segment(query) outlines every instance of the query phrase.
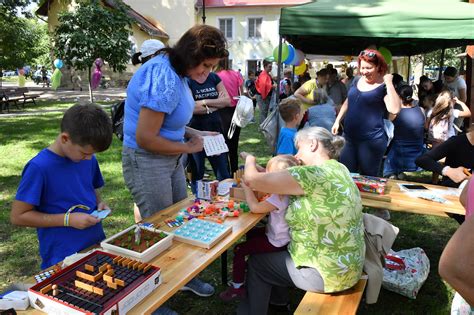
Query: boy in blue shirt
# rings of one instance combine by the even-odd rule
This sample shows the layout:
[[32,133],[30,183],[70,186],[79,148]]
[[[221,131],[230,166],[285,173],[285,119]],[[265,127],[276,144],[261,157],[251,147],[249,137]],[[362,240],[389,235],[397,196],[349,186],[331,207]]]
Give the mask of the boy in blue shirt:
[[36,227],[39,243],[39,249],[42,260],[41,268],[45,269],[61,261],[66,257],[101,241],[106,237],[99,219],[89,214],[96,210],[101,210],[109,208],[100,198],[98,189],[105,185],[94,153],[105,151],[110,146],[112,139],[112,128],[111,121],[107,114],[96,104],[88,104],[76,104],[66,111],[61,122],[61,131],[55,140],[48,148],[44,149],[28,162],[23,171],[21,180],[11,212],[11,223],[19,226]]
[[294,143],[294,139],[297,131],[297,127],[301,122],[303,116],[301,113],[301,106],[300,102],[296,99],[292,98],[287,98],[280,102],[279,107],[279,111],[281,117],[285,123],[285,127],[281,127],[278,140],[276,154],[286,154],[295,155],[297,151]]

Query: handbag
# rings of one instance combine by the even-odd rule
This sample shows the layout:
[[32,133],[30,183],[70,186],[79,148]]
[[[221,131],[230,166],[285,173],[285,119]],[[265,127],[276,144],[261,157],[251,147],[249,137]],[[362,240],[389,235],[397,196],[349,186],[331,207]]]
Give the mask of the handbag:
[[397,252],[392,251],[385,256],[385,266],[383,272],[383,279],[382,286],[388,290],[402,295],[412,299],[415,299],[420,289],[426,280],[430,270],[430,262],[425,252],[420,247],[404,250]]
[[239,95],[239,99],[232,117],[231,124],[227,135],[228,139],[232,138],[235,131],[236,127],[240,127],[243,128],[247,126],[253,118],[254,109],[252,100],[244,95]]

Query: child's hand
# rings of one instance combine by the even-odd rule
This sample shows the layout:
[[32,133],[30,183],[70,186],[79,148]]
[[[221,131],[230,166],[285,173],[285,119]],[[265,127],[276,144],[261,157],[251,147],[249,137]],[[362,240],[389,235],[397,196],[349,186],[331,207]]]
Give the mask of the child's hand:
[[80,212],[76,213],[71,213],[69,216],[69,225],[77,229],[84,229],[92,226],[95,225],[101,221],[100,219],[85,213],[81,213]]
[[104,202],[100,202],[97,206],[97,210],[111,210],[109,206]]
[[245,161],[247,157],[247,156],[251,155],[247,152],[243,151],[239,154],[241,158]]

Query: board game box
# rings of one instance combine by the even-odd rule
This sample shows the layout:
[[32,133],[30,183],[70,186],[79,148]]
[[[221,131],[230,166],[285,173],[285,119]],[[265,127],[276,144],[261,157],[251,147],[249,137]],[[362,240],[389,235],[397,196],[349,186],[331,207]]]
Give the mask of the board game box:
[[379,194],[383,195],[385,193],[385,189],[387,184],[387,179],[383,178],[368,176],[356,174],[351,174],[353,180],[356,185],[361,192],[367,192],[372,193]]
[[[105,250],[115,254],[124,255],[146,263],[171,246],[173,235],[163,231],[137,224],[136,224],[120,232],[101,242],[101,247]],[[138,243],[135,238],[135,231],[138,227],[140,230],[140,235]]]
[[94,251],[89,255],[53,275],[49,278],[31,287],[28,292],[30,303],[33,307],[49,314],[111,314],[125,314],[161,284],[161,273],[159,268],[150,264],[100,251]]
[[192,219],[182,226],[174,231],[175,239],[179,241],[191,244],[197,246],[209,249],[211,248],[232,231],[232,226],[199,219]]

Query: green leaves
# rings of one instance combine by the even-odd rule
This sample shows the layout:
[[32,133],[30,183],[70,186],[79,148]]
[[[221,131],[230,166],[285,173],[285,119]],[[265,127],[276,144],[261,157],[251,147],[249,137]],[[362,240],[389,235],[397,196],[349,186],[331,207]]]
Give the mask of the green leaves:
[[125,13],[123,6],[116,9],[110,9],[103,6],[97,1],[82,1],[77,7],[75,12],[64,12],[59,15],[59,24],[54,33],[54,46],[57,57],[62,59],[68,65],[80,70],[88,70],[92,65],[96,58],[101,58],[115,71],[124,71],[130,58],[129,54],[131,45],[129,38],[131,34],[131,21]]

